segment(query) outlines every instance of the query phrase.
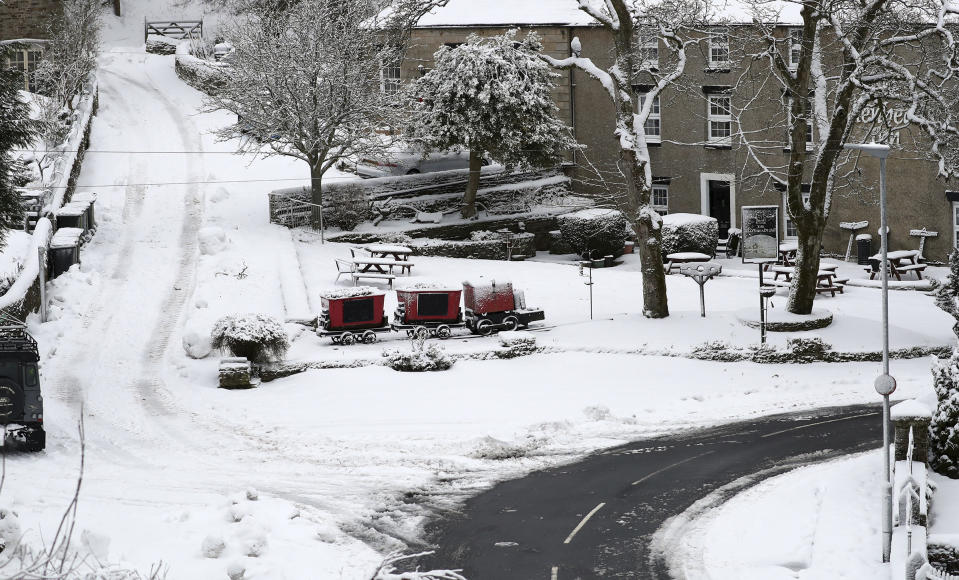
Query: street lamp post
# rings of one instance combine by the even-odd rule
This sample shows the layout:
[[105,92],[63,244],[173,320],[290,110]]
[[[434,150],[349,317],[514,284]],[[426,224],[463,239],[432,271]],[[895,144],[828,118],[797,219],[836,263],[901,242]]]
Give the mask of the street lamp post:
[[883,340],[882,357],[882,375],[876,378],[874,385],[876,390],[883,398],[883,453],[885,482],[883,488],[882,511],[882,554],[883,562],[890,562],[892,534],[892,482],[889,453],[890,439],[889,429],[890,413],[890,403],[889,396],[895,391],[896,382],[889,372],[888,282],[888,233],[886,203],[886,162],[890,149],[889,145],[873,143],[866,144],[846,144],[844,148],[861,151],[880,160],[880,223],[881,257],[882,333]]

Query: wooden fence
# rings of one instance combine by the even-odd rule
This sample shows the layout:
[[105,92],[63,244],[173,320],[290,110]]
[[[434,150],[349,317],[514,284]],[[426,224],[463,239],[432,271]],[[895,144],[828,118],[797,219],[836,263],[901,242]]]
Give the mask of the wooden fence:
[[144,20],[144,39],[145,43],[150,34],[162,35],[167,37],[180,39],[191,38],[200,38],[203,34],[203,18],[199,20],[159,21],[150,21]]

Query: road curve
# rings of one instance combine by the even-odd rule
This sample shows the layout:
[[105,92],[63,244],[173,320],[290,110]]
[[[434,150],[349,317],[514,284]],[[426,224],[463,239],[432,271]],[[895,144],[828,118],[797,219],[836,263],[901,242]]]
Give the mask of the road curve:
[[428,539],[436,545],[436,554],[420,564],[425,567],[462,568],[468,580],[583,580],[599,578],[668,579],[665,563],[648,548],[653,535],[667,518],[679,514],[711,492],[742,477],[764,471],[766,476],[803,464],[881,446],[880,407],[862,405],[780,415],[640,441],[592,455],[577,463],[533,473],[526,477],[502,483],[467,501],[460,512],[444,515],[427,527]]

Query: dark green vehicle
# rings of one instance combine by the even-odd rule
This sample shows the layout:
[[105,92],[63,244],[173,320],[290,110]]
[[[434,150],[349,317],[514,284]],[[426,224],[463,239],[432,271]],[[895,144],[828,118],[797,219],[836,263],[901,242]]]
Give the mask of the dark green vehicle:
[[4,428],[4,446],[23,451],[39,451],[45,448],[45,432],[43,428],[43,407],[38,368],[39,355],[36,341],[23,326],[0,326],[0,423]]

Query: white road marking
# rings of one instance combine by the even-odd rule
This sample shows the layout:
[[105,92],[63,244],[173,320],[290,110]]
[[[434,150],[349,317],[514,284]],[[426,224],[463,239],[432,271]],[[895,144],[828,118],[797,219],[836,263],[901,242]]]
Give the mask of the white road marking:
[[873,413],[869,413],[829,420],[817,422],[789,428],[771,433],[766,434],[761,436],[761,438],[766,438],[792,431],[798,430],[825,424],[871,416],[879,415],[880,413],[877,412]]
[[647,475],[633,482],[631,485],[635,486],[663,472],[688,462],[712,453],[714,451],[707,451],[707,452],[682,460],[662,468]]
[[558,580],[558,568],[557,566],[553,566],[551,570],[551,580]]
[[567,538],[562,542],[565,544],[569,544],[575,536],[592,516],[597,512],[603,507],[605,506],[605,502],[600,503],[588,513],[572,531]]

